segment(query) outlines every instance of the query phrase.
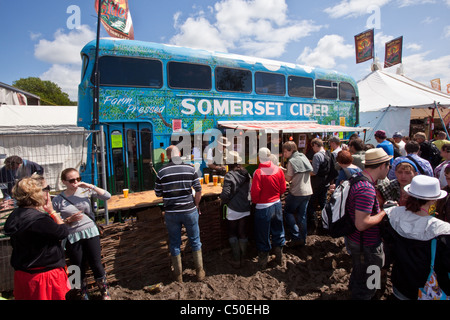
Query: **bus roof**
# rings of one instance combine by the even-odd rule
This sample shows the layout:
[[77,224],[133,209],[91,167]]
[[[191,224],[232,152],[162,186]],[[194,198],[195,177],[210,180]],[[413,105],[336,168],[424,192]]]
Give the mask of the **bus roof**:
[[[136,40],[129,40],[114,38],[100,38],[100,55],[113,55],[143,57],[150,57],[165,60],[177,58],[184,58],[190,61],[196,61],[199,63],[206,63],[218,65],[241,67],[247,67],[258,66],[270,72],[282,71],[280,69],[285,69],[284,73],[295,73],[295,75],[303,75],[318,79],[325,79],[351,82],[357,91],[356,81],[349,75],[333,70],[313,67],[263,58],[253,57],[230,53],[218,52],[209,50],[184,47],[174,45],[140,41]],[[93,56],[95,51],[96,41],[94,40],[85,45],[81,52],[82,53]]]

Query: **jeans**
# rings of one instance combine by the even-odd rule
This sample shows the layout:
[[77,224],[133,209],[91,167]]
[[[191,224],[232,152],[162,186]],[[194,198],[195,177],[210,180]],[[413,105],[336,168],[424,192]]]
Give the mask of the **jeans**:
[[349,287],[352,293],[352,299],[357,300],[369,300],[376,294],[376,289],[370,289],[367,283],[368,279],[371,274],[368,271],[369,266],[378,266],[380,271],[384,264],[384,257],[383,244],[372,246],[363,246],[363,253],[361,256],[361,248],[360,243],[355,242],[345,237],[346,246],[350,252],[353,264],[353,269],[350,278]]
[[301,240],[306,241],[307,231],[307,221],[306,216],[308,204],[310,196],[295,196],[289,193],[286,198],[284,210],[286,222],[292,237],[292,240]]
[[255,212],[254,222],[255,224],[255,239],[257,250],[261,252],[269,252],[271,249],[271,239],[274,247],[283,247],[285,243],[285,235],[283,223],[282,205],[280,201],[268,207],[263,209],[256,209]]
[[191,213],[165,213],[165,221],[168,232],[169,238],[169,246],[170,252],[172,256],[176,256],[180,254],[181,238],[181,234],[182,226],[185,226],[190,245],[193,252],[200,250],[202,245],[200,241],[200,232],[198,223],[199,217],[198,210],[196,209]]

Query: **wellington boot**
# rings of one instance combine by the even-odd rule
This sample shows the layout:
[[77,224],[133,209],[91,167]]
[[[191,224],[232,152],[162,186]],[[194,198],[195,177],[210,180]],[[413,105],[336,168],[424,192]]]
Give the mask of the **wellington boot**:
[[274,247],[275,258],[275,262],[280,265],[283,263],[283,247]]
[[193,252],[193,255],[194,263],[196,271],[197,281],[202,281],[205,277],[205,272],[203,268],[202,250],[200,248],[200,250]]
[[105,276],[99,279],[96,279],[96,283],[100,291],[102,296],[102,300],[111,300],[108,289],[108,283],[107,285],[106,274]]
[[239,239],[239,244],[241,256],[241,259],[247,259],[248,247],[248,239],[246,238],[244,239]]
[[182,275],[182,263],[181,256],[180,254],[176,256],[172,256],[171,258],[173,269],[174,280],[178,282],[183,282]]
[[229,242],[231,247],[231,250],[232,258],[230,262],[233,267],[235,268],[239,268],[240,266],[240,261],[241,255],[239,243],[237,238],[235,237],[231,237],[233,238],[229,238]]
[[265,270],[267,267],[269,257],[269,253],[267,252],[258,252],[258,265],[261,270]]

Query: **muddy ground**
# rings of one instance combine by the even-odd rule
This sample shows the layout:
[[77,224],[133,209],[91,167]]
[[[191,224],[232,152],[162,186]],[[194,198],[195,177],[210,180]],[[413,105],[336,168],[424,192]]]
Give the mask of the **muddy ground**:
[[[118,300],[267,300],[350,300],[348,285],[351,269],[351,259],[346,250],[343,238],[334,239],[325,235],[309,235],[307,241],[306,246],[298,248],[285,248],[284,253],[285,260],[282,265],[278,265],[273,261],[269,262],[267,270],[259,270],[257,263],[257,254],[250,242],[249,257],[239,269],[232,268],[229,262],[231,255],[230,249],[225,249],[204,253],[204,267],[207,275],[204,281],[196,282],[192,258],[187,255],[183,268],[183,283],[173,282],[169,269],[161,270],[158,275],[153,274],[147,279],[143,275],[139,279],[123,283],[116,283],[111,285],[110,292],[112,299]],[[389,279],[384,287],[378,291],[377,299],[384,300],[389,300],[391,296],[391,285]],[[150,292],[149,286],[155,284],[155,279],[162,283],[160,292]]]

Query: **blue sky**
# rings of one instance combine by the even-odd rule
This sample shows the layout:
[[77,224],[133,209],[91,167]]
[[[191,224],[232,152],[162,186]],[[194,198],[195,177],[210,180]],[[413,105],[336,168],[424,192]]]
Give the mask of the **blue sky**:
[[[129,0],[136,40],[166,43],[229,52],[333,69],[349,74],[358,81],[370,72],[371,62],[355,63],[354,35],[373,27],[375,31],[375,42],[377,58],[383,65],[385,42],[403,35],[403,69],[406,76],[429,85],[431,79],[441,78],[443,92],[450,80],[450,0],[338,0],[334,1],[284,0],[171,0],[165,1]],[[0,81],[9,84],[18,79],[33,76],[56,82],[76,102],[81,63],[79,53],[84,44],[95,38],[96,22],[94,0],[66,0],[20,1],[0,0],[0,19],[4,28],[0,37],[2,45],[0,52]],[[69,9],[73,4],[79,8],[79,15]],[[385,71],[396,72],[398,66],[393,66]],[[107,36],[106,31],[101,27],[101,36]]]

